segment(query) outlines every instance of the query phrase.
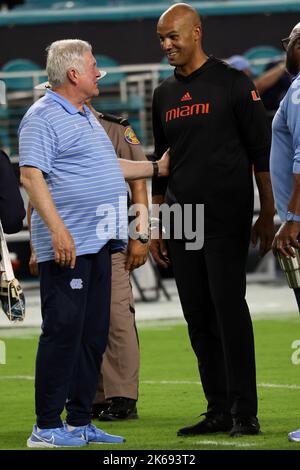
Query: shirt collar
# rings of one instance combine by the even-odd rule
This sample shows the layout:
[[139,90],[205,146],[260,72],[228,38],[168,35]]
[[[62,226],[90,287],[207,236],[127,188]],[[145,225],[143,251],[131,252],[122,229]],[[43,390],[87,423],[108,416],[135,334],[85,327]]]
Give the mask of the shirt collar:
[[89,116],[91,112],[89,108],[85,105],[83,105],[84,112],[81,111],[76,107],[69,101],[61,95],[53,91],[48,89],[46,93],[48,97],[49,97],[54,101],[58,102],[68,113],[74,115],[78,113]]
[[299,78],[300,76],[300,70],[296,75],[292,77],[292,81],[294,81],[294,80]]

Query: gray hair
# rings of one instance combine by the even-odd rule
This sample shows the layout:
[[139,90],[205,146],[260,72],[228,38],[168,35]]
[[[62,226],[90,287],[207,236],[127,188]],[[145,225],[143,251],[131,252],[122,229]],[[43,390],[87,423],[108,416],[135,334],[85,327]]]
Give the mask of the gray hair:
[[85,64],[83,56],[86,52],[92,51],[92,47],[88,42],[77,39],[68,39],[64,40],[59,40],[54,42],[49,46],[47,48],[47,61],[46,68],[49,82],[52,88],[60,87],[66,82],[67,72],[70,68],[75,68],[80,73],[82,72]]

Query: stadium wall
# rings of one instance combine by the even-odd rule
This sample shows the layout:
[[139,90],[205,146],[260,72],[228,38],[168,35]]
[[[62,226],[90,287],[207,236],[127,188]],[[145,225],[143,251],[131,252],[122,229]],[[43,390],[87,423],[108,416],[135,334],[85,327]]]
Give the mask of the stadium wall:
[[[91,42],[95,53],[108,55],[114,58],[121,64],[151,63],[160,61],[163,56],[156,38],[156,18],[121,21],[91,21],[50,24],[22,25],[5,25],[0,28],[0,43],[6,46],[1,48],[1,66],[8,61],[15,58],[27,58],[39,63],[43,69],[45,63],[45,48],[54,40],[66,38],[81,38]],[[291,29],[299,20],[299,13],[294,12],[267,14],[237,15],[228,16],[224,15],[203,17],[204,39],[204,48],[208,54],[224,58],[237,53],[241,53],[250,48],[259,45],[271,45],[280,48],[280,39],[287,36]]]

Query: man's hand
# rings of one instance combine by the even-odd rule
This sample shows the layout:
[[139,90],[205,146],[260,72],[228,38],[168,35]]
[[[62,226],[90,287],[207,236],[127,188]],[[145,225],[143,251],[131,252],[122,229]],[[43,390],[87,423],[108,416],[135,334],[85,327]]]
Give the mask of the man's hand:
[[281,252],[285,256],[290,256],[294,257],[295,253],[291,247],[300,248],[300,244],[298,241],[298,236],[300,232],[300,222],[284,222],[281,226],[275,236],[272,245],[272,249],[275,256],[277,252]]
[[29,262],[29,270],[31,275],[34,276],[38,276],[38,267],[37,258],[34,250],[32,250]]
[[160,176],[165,177],[169,175],[169,167],[170,159],[169,150],[171,149],[168,149],[163,155],[159,161],[158,159],[159,175]]
[[129,241],[127,251],[127,257],[125,267],[126,270],[131,271],[141,266],[146,263],[148,254],[149,246],[148,244],[144,244],[139,241],[140,240],[129,239]]
[[158,265],[164,268],[168,268],[170,264],[170,259],[169,261],[167,249],[164,240],[161,238],[158,239],[152,239],[150,245],[150,250],[154,259]]
[[275,232],[273,217],[273,215],[264,215],[260,214],[252,229],[251,239],[253,246],[257,245],[258,240],[260,240],[259,254],[262,258],[271,248]]
[[52,244],[55,256],[55,262],[62,267],[70,267],[72,270],[75,266],[76,258],[76,250],[74,241],[71,235],[65,226],[66,225],[60,224],[52,233]]

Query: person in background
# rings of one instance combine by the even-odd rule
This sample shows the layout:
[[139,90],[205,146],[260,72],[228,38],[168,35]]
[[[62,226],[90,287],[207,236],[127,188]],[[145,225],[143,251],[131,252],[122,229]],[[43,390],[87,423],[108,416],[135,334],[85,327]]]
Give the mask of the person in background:
[[[282,44],[286,53],[286,68],[294,79],[286,95],[280,104],[273,120],[272,131],[271,160],[271,175],[276,207],[282,224],[274,238],[273,249],[274,255],[278,252],[285,256],[295,257],[294,249],[300,249],[299,237],[300,231],[300,98],[300,22],[294,26],[288,38],[282,39]],[[288,433],[288,440],[300,443],[300,429]],[[294,289],[299,311],[300,311],[300,288]]]
[[[19,188],[19,184],[14,172],[13,167],[8,156],[4,151],[0,149],[0,219],[5,233],[9,234],[19,232],[23,226],[23,220],[26,214],[22,197]],[[0,107],[6,104],[6,91],[4,82],[0,82]]]
[[[284,61],[275,62],[273,61],[268,63],[263,73],[259,76],[251,79],[255,86],[261,97],[263,103],[266,109],[270,124],[279,106],[280,102],[285,95],[291,83],[291,78],[286,69]],[[250,62],[244,57],[239,55],[235,55],[226,60],[230,65],[238,70],[242,71],[251,78],[252,75]]]
[[0,219],[5,233],[10,234],[19,232],[23,226],[23,220],[26,214],[22,197],[19,189],[19,185],[9,158],[4,151],[0,150]]

